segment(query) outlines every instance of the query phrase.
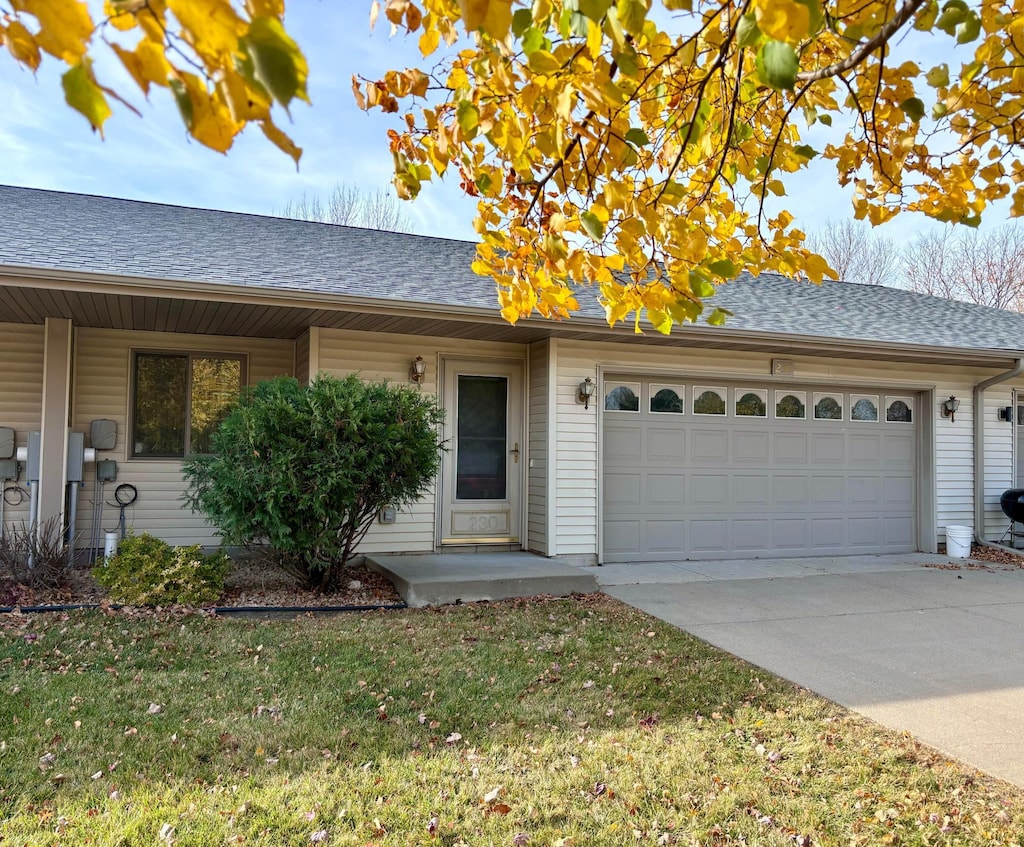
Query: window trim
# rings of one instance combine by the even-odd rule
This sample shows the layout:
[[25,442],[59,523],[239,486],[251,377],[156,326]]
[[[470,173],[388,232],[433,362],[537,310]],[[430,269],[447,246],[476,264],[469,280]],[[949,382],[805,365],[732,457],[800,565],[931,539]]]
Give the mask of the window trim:
[[[194,359],[210,358],[236,360],[240,365],[240,390],[248,386],[248,354],[231,351],[171,349],[131,348],[128,391],[128,422],[126,452],[129,461],[181,462],[191,454],[192,388],[192,363]],[[138,363],[140,355],[151,356],[160,356],[186,359],[186,384],[184,432],[185,437],[183,454],[179,456],[158,456],[140,455],[136,453],[135,423]]]

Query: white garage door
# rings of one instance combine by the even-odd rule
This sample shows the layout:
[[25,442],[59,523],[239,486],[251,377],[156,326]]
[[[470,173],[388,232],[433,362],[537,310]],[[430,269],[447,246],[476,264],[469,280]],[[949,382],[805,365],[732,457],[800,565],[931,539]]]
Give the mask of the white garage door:
[[856,390],[713,382],[697,382],[613,377],[605,380],[602,417],[603,445],[603,561],[611,562],[896,553],[916,550],[916,467],[917,410],[915,397],[881,389]]

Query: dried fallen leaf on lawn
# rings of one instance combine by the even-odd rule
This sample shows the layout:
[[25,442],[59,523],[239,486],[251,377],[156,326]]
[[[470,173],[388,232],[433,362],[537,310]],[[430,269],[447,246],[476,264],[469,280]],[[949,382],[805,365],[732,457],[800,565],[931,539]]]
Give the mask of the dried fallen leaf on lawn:
[[462,739],[462,735],[457,732],[452,732],[446,739],[446,743],[450,744],[454,744]]
[[148,708],[147,713],[150,715],[154,715],[159,713],[162,711],[162,707],[158,704],[154,703],[151,703]]
[[436,837],[439,825],[439,821],[436,815],[430,818],[427,825],[427,831],[432,837]]
[[483,803],[488,804],[496,802],[504,787],[500,785],[495,788],[483,796]]

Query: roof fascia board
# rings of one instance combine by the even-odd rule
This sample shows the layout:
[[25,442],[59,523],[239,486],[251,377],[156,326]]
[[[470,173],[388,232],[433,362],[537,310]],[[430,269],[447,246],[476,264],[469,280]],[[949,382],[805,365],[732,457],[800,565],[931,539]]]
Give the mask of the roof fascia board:
[[[194,299],[299,308],[323,309],[328,308],[369,313],[454,319],[480,323],[505,324],[496,309],[406,301],[397,306],[384,299],[329,293],[308,292],[291,289],[128,276],[0,264],[0,280],[14,287],[29,287],[90,293],[179,299],[185,296]],[[818,336],[732,329],[717,330],[704,326],[679,326],[670,339],[687,342],[673,346],[742,345],[751,350],[784,344],[787,352],[834,353],[845,357],[875,359],[885,356],[930,362],[942,361],[948,364],[968,362],[983,367],[1010,364],[1024,355],[1024,351],[993,348],[964,348],[825,338]],[[577,315],[567,322],[550,321],[542,318],[526,318],[520,323],[531,328],[543,327],[553,335],[571,335],[579,329],[622,338],[621,333],[610,327],[603,319]]]
[[493,311],[485,308],[454,305],[448,306],[403,300],[400,306],[386,300],[325,292],[311,292],[288,288],[200,282],[184,280],[142,277],[0,265],[0,280],[15,287],[29,287],[90,293],[180,299],[184,296],[195,299],[225,302],[321,309],[333,306],[347,310],[393,314],[422,314],[455,316],[468,319],[476,318],[496,322],[505,322]]

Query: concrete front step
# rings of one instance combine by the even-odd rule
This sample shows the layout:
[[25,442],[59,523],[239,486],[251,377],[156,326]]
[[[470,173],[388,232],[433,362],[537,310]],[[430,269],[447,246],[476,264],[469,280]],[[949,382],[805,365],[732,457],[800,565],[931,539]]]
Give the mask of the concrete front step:
[[417,607],[489,600],[497,600],[546,594],[564,596],[576,593],[591,593],[600,590],[593,569],[571,566],[558,561],[522,552],[398,555],[366,555],[367,566],[386,575],[409,606]]

